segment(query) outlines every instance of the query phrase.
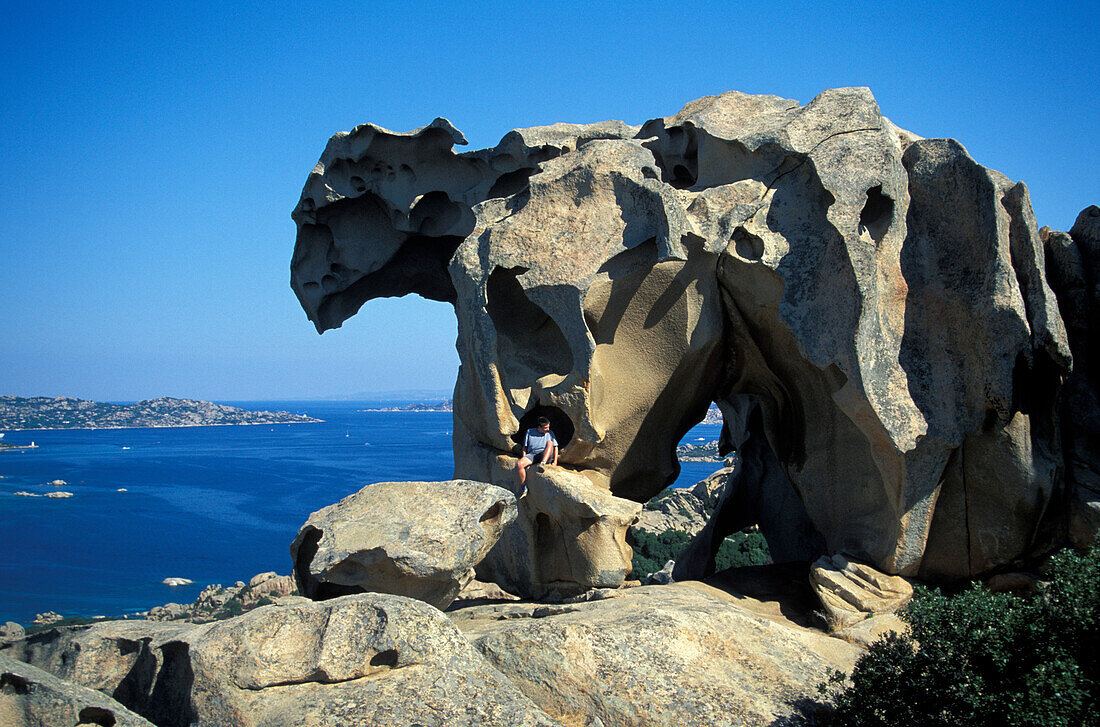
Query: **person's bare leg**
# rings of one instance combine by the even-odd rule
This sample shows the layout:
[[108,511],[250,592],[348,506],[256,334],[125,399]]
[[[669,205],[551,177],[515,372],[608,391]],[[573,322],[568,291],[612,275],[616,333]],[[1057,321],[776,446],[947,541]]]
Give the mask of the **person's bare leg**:
[[516,467],[518,476],[519,483],[521,486],[525,486],[526,467],[532,464],[532,460],[527,457],[525,454],[517,463]]

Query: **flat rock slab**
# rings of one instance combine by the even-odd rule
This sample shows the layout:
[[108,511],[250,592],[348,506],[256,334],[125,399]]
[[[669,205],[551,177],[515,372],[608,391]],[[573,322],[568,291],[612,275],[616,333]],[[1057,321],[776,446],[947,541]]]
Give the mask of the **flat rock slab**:
[[444,610],[473,577],[472,567],[482,560],[499,538],[504,528],[517,518],[516,496],[499,487],[466,479],[438,482],[384,482],[370,485],[336,503],[312,514],[290,546],[295,575],[301,594],[319,600],[357,592],[380,592],[417,598]]
[[461,625],[484,655],[549,715],[567,725],[589,725],[595,717],[607,725],[768,725],[797,711],[799,702],[816,699],[816,686],[826,680],[828,668],[850,671],[861,650],[816,631],[761,618],[736,605],[728,595],[699,583],[680,583],[667,586],[640,587],[623,591],[616,597],[531,611],[526,619],[519,606],[487,607],[484,620],[477,619],[476,609],[464,609]]
[[153,724],[102,693],[64,680],[28,664],[0,655],[0,723],[6,727],[29,727],[75,725],[110,725],[114,727],[153,727]]

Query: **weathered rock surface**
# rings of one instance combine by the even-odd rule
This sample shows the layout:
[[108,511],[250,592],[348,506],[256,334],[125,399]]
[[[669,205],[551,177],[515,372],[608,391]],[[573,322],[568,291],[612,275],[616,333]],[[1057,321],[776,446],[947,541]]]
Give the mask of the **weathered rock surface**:
[[892,613],[910,601],[914,589],[904,578],[886,575],[864,564],[852,561],[841,554],[830,556],[823,556],[814,563],[810,570],[810,581],[825,608],[831,626],[838,630],[851,626],[873,615]]
[[0,723],[7,727],[45,727],[107,725],[114,727],[153,727],[151,722],[132,712],[116,701],[95,690],[65,681],[30,665],[0,654]]
[[1077,548],[1089,547],[1100,528],[1100,355],[1098,339],[1100,335],[1100,207],[1092,205],[1080,213],[1069,233],[1043,229],[1046,254],[1046,270],[1051,286],[1057,294],[1060,311],[1065,322],[1074,359],[1074,369],[1066,384],[1060,403],[1060,419],[1065,447],[1065,476],[1070,489],[1068,521],[1068,537]]
[[[513,524],[504,530],[500,540],[477,569],[483,580],[495,581],[507,591],[528,597],[564,596],[595,588],[619,588],[631,570],[632,551],[626,542],[627,529],[633,524],[641,507],[637,502],[617,497],[580,474],[555,465],[538,465],[528,470],[525,492],[518,499],[518,516]],[[516,458],[500,455],[489,475],[503,487],[518,488],[514,472]]]
[[520,606],[477,607],[454,614],[459,625],[472,638],[480,651],[550,716],[566,725],[588,726],[597,718],[603,725],[771,725],[796,711],[796,702],[814,697],[816,685],[825,680],[827,668],[849,671],[861,650],[817,632],[751,614],[725,593],[697,582],[629,589],[612,598],[568,604],[545,612],[519,613]]
[[1052,407],[1071,361],[1065,331],[1044,272],[1044,252],[1025,187],[978,165],[955,140],[921,139],[885,119],[867,88],[827,90],[804,107],[791,100],[732,92],[688,103],[678,114],[633,127],[619,122],[514,130],[492,149],[456,155],[451,147],[466,140],[444,119],[406,135],[367,125],[334,137],[309,178],[294,214],[299,227],[291,283],[318,330],[339,326],[369,298],[415,293],[455,304],[461,365],[454,398],[456,475],[492,481],[498,455],[518,452],[515,438],[538,415],[548,416],[563,448],[559,462],[624,498],[647,501],[676,475],[675,444],[716,400],[726,415],[725,448],[749,449],[742,500],[760,509],[739,516],[760,525],[776,558],[848,552],[886,572],[940,579],[971,578],[1027,554],[1055,514],[1061,456]]
[[10,647],[7,652],[70,680],[109,694],[161,727],[191,725],[198,727],[237,727],[291,725],[375,725],[382,727],[410,724],[469,725],[556,725],[497,671],[492,669],[441,611],[419,601],[386,594],[370,593],[287,606],[267,606],[233,619],[202,625],[123,621],[42,634]]
[[371,484],[337,503],[312,514],[291,545],[291,556],[300,592],[310,598],[323,599],[355,592],[372,591],[402,595],[426,601],[444,610],[473,577],[473,567],[483,559],[518,512],[513,494],[493,485],[465,480],[440,482],[390,482]]

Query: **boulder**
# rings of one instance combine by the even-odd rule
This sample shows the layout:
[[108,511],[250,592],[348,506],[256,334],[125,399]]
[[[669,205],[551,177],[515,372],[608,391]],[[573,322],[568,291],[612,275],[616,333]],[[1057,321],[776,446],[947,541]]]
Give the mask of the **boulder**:
[[78,727],[97,725],[109,725],[113,727],[153,727],[153,723],[132,712],[116,701],[97,691],[62,680],[40,669],[0,654],[0,723],[8,727],[36,727],[70,725]]
[[909,602],[913,593],[912,587],[904,578],[886,575],[864,564],[853,561],[840,554],[831,557],[823,556],[814,563],[810,571],[810,582],[825,608],[827,619],[832,628],[841,629],[851,626],[873,615],[892,613]]
[[14,622],[6,622],[0,626],[0,642],[17,640],[22,639],[25,635],[25,630],[22,625]]
[[415,597],[444,610],[473,577],[473,567],[489,552],[508,524],[515,520],[517,511],[513,494],[493,485],[465,480],[439,482],[388,482],[372,484],[334,504],[310,515],[290,547],[295,577],[301,594],[318,600],[366,590]]
[[[849,671],[861,650],[815,631],[755,616],[723,592],[698,583],[679,583],[665,586],[645,586],[619,592],[616,597],[570,604],[553,612],[504,615],[490,606],[464,610],[461,625],[487,659],[553,718],[567,725],[590,725],[597,719],[604,725],[769,725],[782,723],[816,695],[816,685],[825,681],[829,668]],[[484,608],[482,619],[475,612]]]
[[868,617],[849,626],[836,631],[832,635],[847,642],[865,649],[870,647],[874,642],[891,634],[905,635],[910,627],[895,613],[883,613]]
[[[594,588],[618,588],[631,570],[632,551],[626,542],[627,529],[634,523],[641,506],[633,501],[616,497],[581,474],[559,466],[537,465],[528,470],[525,492],[518,498],[518,518],[504,530],[500,540],[477,569],[480,578],[497,583],[507,591],[531,598],[568,596]],[[490,474],[501,486],[518,488],[515,475],[515,457],[499,456]]]
[[398,724],[483,725],[556,725],[502,675],[491,668],[449,620],[436,609],[420,601],[387,594],[368,593],[288,606],[264,606],[237,618],[201,625],[121,621],[50,633],[17,645],[14,654],[67,679],[107,693],[161,727],[277,727],[281,725],[355,725],[387,727]]
[[1044,271],[1044,251],[1025,186],[981,166],[954,140],[921,138],[890,123],[866,88],[826,90],[803,107],[793,100],[731,92],[691,101],[679,113],[632,127],[620,122],[542,127],[511,132],[494,148],[457,155],[451,148],[466,141],[446,119],[405,135],[368,125],[334,136],[307,181],[294,215],[298,228],[291,284],[318,331],[338,326],[371,298],[415,293],[454,304],[461,364],[453,402],[456,475],[494,482],[498,457],[518,455],[518,439],[537,416],[547,415],[562,447],[559,462],[619,497],[645,502],[671,482],[678,472],[674,446],[715,400],[727,415],[721,450],[749,449],[739,502],[753,508],[722,517],[760,525],[777,560],[848,552],[884,572],[944,580],[975,578],[1043,547],[1047,523],[1058,518],[1061,454],[1053,406],[1071,361],[1065,330]]

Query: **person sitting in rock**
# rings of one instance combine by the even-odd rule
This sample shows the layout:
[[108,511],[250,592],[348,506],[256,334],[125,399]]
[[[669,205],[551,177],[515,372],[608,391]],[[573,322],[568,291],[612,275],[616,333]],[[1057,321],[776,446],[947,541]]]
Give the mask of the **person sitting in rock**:
[[557,464],[558,454],[558,446],[555,436],[551,430],[549,420],[541,415],[536,422],[537,426],[526,431],[521,457],[516,466],[520,485],[524,487],[526,475],[526,469],[533,464]]

